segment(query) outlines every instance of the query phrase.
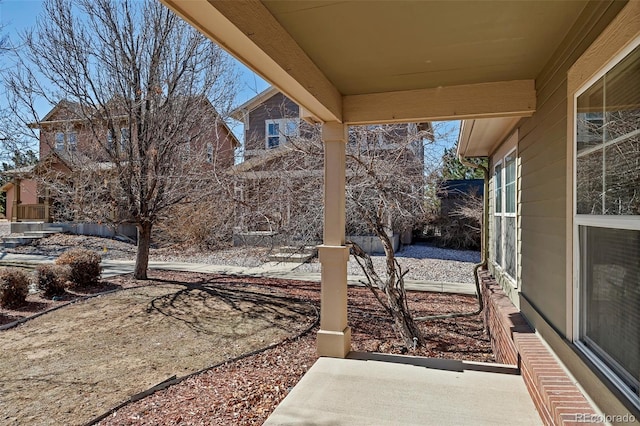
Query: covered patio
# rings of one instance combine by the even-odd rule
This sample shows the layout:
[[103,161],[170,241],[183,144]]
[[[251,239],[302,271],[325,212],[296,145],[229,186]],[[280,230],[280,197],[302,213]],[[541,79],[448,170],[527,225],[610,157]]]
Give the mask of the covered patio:
[[[325,159],[323,244],[318,248],[322,269],[321,323],[317,338],[318,354],[322,357],[272,416],[268,424],[518,424],[534,424],[541,421],[531,409],[534,403],[546,425],[575,417],[575,413],[595,413],[593,407],[536,332],[546,319],[543,314],[533,330],[511,301],[529,303],[517,286],[510,288],[512,300],[491,289],[486,297],[498,297],[484,316],[496,335],[504,334],[504,347],[496,343],[497,358],[518,367],[484,366],[467,363],[382,357],[365,361],[350,353],[350,329],[347,316],[347,262],[350,250],[345,245],[345,153],[348,126],[386,123],[466,120],[459,151],[469,157],[491,157],[522,122],[534,129],[553,129],[554,139],[535,132],[538,148],[554,142],[563,148],[573,130],[567,123],[566,71],[623,7],[625,2],[565,1],[298,1],[253,0],[239,1],[193,0],[160,0],[178,14],[300,105],[302,118],[321,125]],[[561,227],[560,246],[565,242],[564,198],[558,197],[545,205],[538,194],[529,204],[536,214],[527,224],[536,233],[547,211],[559,216],[551,218]],[[547,170],[550,160],[533,148],[528,173],[552,177]],[[631,2],[622,28],[634,31],[637,3]],[[565,157],[559,157],[555,187],[564,192]],[[559,384],[567,391],[561,402],[545,384]],[[562,332],[565,323],[541,329]],[[526,250],[526,242],[517,241],[518,255]],[[572,336],[548,333],[559,341]],[[608,397],[614,410],[621,410],[617,401]],[[560,344],[570,362],[579,363]],[[552,308],[565,302],[556,296]],[[518,202],[526,189],[518,188]],[[558,284],[564,298],[564,281]],[[531,288],[541,280],[529,280]]]
[[[449,425],[540,425],[541,420],[519,374],[518,369],[512,366],[440,359],[432,359],[353,352],[346,359],[320,358],[267,420],[264,425]],[[496,410],[497,401],[510,401]]]

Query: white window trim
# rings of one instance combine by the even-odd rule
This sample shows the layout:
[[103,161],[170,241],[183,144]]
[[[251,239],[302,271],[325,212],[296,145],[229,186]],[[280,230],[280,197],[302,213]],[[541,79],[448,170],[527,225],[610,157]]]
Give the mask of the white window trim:
[[572,207],[571,214],[572,223],[571,227],[572,231],[571,242],[573,263],[571,285],[572,309],[570,310],[571,320],[569,329],[573,335],[568,336],[579,350],[589,359],[608,380],[633,403],[638,407],[640,401],[638,395],[632,392],[626,383],[580,339],[580,316],[582,312],[580,301],[580,272],[581,268],[579,230],[579,226],[592,226],[613,229],[640,230],[640,221],[637,216],[589,215],[577,213],[577,156],[576,137],[578,128],[577,111],[577,99],[581,95],[640,45],[640,35],[632,40],[612,58],[596,73],[569,95],[571,100],[570,111],[571,135],[568,139],[570,146],[572,169],[570,174],[571,182]]
[[[288,137],[295,136],[293,137],[298,137],[300,133],[300,120],[297,118],[281,118],[279,119],[269,119],[265,120],[265,148],[266,150],[277,148],[275,147],[269,147],[269,137],[275,137],[275,135],[269,135],[269,124],[278,124],[280,129],[279,134],[279,140],[278,147],[283,146],[286,142]],[[287,134],[286,129],[287,124],[293,122],[296,126],[296,130],[295,135],[291,135]]]
[[[497,186],[497,178],[496,169],[500,166],[500,175],[501,185],[500,192],[501,190],[500,202],[502,207],[503,199],[502,173],[503,167],[503,158],[501,158],[493,165],[493,185],[494,189],[493,196],[493,211],[492,211],[494,219],[493,223],[494,229],[494,240],[498,232],[495,228],[496,207],[496,203],[497,197],[496,198]],[[495,267],[502,270],[502,266],[498,263],[496,259],[495,244],[495,239],[493,244],[494,250],[493,257],[492,261]],[[501,242],[501,251],[504,245]],[[500,230],[501,234],[502,236],[502,230]],[[502,217],[502,214],[499,215]]]
[[[65,132],[55,132],[54,137],[54,150],[56,151],[60,151],[64,150],[66,145],[65,141],[66,137]],[[58,135],[61,135],[61,141],[57,140],[59,139]]]
[[[74,130],[70,130],[68,131],[56,131],[54,135],[54,145],[53,147],[54,151],[73,151],[77,150],[78,138],[78,133]],[[71,134],[75,136],[75,139],[72,144]],[[58,135],[62,135],[60,143],[58,140]]]
[[[78,135],[76,131],[71,131],[66,133],[65,138],[66,136],[67,148],[68,150],[73,151],[77,150],[78,139]],[[73,139],[72,137],[73,134]]]
[[[502,236],[501,241],[502,264],[497,264],[494,253],[492,261],[495,268],[500,271],[507,280],[514,288],[518,287],[519,278],[518,269],[519,271],[518,254],[518,224],[519,220],[518,215],[518,166],[517,147],[514,147],[501,156],[495,164],[493,168],[494,174],[494,204],[493,212],[494,218],[499,215],[501,217],[511,217],[515,218],[515,229],[514,236],[515,240],[514,244],[515,254],[514,262],[515,276],[511,277],[506,270],[505,256],[506,250],[504,229],[506,221],[501,220],[501,224],[502,228],[500,232]],[[515,178],[514,182],[515,188],[515,212],[506,212],[506,182],[506,159],[512,155],[514,156],[515,166]],[[501,206],[503,211],[498,214],[495,207],[495,194],[496,190],[495,181],[495,169],[501,165]],[[495,229],[495,219],[494,221],[494,235],[499,231]]]

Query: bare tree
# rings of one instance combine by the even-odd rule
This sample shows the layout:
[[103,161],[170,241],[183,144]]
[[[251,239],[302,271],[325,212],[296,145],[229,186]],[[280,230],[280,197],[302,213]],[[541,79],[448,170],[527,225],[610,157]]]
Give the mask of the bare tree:
[[20,52],[17,65],[7,75],[7,84],[11,90],[13,107],[25,123],[42,121],[37,113],[36,100],[46,99],[52,105],[65,98],[66,121],[91,142],[83,146],[67,146],[63,158],[73,172],[71,178],[57,179],[56,195],[75,202],[59,201],[60,205],[73,206],[70,216],[102,220],[132,221],[137,227],[139,236],[135,272],[136,279],[146,279],[152,226],[175,205],[205,199],[217,188],[217,147],[210,146],[218,129],[219,113],[228,111],[233,99],[236,75],[229,56],[155,0],[47,0],[36,28],[24,36],[25,48]]
[[[383,125],[379,126],[362,126],[350,128],[347,150],[347,184],[346,188],[347,234],[375,236],[381,241],[386,257],[386,271],[379,273],[375,271],[370,256],[356,244],[351,241],[352,251],[367,278],[366,284],[393,319],[395,329],[407,347],[412,348],[423,344],[423,338],[410,313],[404,288],[404,273],[396,260],[392,242],[393,234],[411,230],[423,221],[429,208],[424,196],[425,184],[423,143],[431,137],[431,129],[410,125]],[[251,226],[256,230],[277,231],[285,242],[303,245],[317,244],[322,234],[322,201],[323,149],[318,130],[304,125],[299,136],[287,138],[287,142],[259,157],[255,157],[236,167],[234,172],[243,193],[240,203],[240,225]]]
[[423,141],[430,137],[430,130],[402,132],[403,126],[376,126],[354,128],[352,138],[356,142],[347,148],[348,173],[347,196],[350,215],[366,226],[381,242],[386,258],[386,274],[377,274],[369,255],[356,244],[352,243],[352,252],[366,276],[366,284],[394,320],[394,328],[408,349],[421,346],[425,340],[414,321],[407,303],[404,279],[405,272],[397,261],[392,240],[394,233],[409,231],[424,221],[428,208],[424,197],[425,185]]

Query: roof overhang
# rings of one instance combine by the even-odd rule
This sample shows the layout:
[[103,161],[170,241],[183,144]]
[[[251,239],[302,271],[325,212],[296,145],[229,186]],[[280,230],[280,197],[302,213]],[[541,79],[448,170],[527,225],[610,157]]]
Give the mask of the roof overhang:
[[520,120],[520,117],[505,117],[503,118],[478,119],[462,121],[458,140],[457,149],[458,154],[464,157],[485,157],[491,155],[498,147],[512,132]]
[[160,0],[198,29],[280,90],[302,108],[303,116],[314,121],[359,124],[490,118],[509,118],[530,116],[536,111],[535,80],[587,5],[588,1],[467,1],[445,2],[435,0],[378,2],[313,0],[302,2],[267,0],[189,0]]

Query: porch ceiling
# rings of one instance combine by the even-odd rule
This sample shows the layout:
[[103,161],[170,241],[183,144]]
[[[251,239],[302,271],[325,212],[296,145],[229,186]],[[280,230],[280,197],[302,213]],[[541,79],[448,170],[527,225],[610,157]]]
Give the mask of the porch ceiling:
[[586,5],[587,1],[378,1],[374,2],[313,0],[309,1],[254,0],[240,1],[196,0],[160,0],[286,94],[318,120],[360,124],[364,123],[521,116],[531,115],[535,109],[535,79]]

